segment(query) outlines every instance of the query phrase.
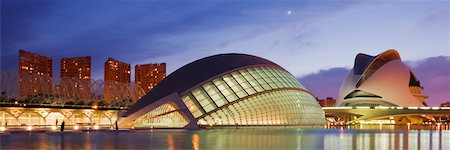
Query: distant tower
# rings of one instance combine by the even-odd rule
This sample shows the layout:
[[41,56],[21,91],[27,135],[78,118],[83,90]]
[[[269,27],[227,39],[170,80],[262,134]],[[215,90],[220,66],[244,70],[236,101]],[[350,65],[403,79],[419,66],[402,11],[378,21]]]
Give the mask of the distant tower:
[[116,83],[122,82],[123,83],[130,83],[130,72],[131,74],[130,68],[130,64],[128,64],[112,58],[108,58],[108,59],[105,63],[105,71],[104,78],[105,82],[108,81],[112,81]]
[[[76,99],[87,100],[91,100],[92,93],[91,90],[91,56],[86,56],[84,57],[61,58],[60,63],[60,74],[61,80],[66,81],[62,83],[69,84],[74,84],[69,86],[65,85],[56,85],[55,95],[63,96],[72,97]],[[72,92],[63,92],[67,90]]]
[[166,63],[161,63],[159,64],[148,64],[136,65],[135,68],[135,84],[136,84],[143,88],[146,93],[147,93],[162,80],[165,78],[166,74]]
[[105,86],[104,91],[104,97],[106,101],[115,100],[124,100],[128,97],[130,97],[130,64],[128,64],[112,58],[107,58],[109,59],[105,62],[104,77]]
[[65,58],[61,58],[60,65],[60,75],[61,79],[63,77],[81,79],[90,80],[91,78],[91,58],[90,56],[86,56],[84,57],[79,57]]
[[322,107],[334,107],[336,103],[336,99],[335,99],[332,97],[328,97],[325,99],[319,99],[317,100]]
[[20,76],[19,83],[19,95],[21,99],[25,99],[30,96],[35,96],[42,95],[40,96],[48,95],[52,94],[52,58],[40,55],[36,53],[32,53],[24,50],[19,50],[19,72]]

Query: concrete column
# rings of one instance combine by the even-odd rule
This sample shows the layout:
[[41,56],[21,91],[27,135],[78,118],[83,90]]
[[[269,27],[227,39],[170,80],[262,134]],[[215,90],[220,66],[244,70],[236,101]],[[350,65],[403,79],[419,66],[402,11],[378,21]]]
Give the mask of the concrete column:
[[31,114],[32,113],[28,112],[28,125],[31,125]]
[[5,119],[6,121],[6,117],[5,112],[2,112],[2,124],[3,126],[6,122]]

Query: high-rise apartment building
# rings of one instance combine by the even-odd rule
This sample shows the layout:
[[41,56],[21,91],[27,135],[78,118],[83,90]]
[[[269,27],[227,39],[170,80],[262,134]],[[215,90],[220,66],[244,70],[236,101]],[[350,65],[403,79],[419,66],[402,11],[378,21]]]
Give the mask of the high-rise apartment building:
[[143,88],[143,90],[147,93],[162,80],[166,77],[166,63],[162,63],[158,64],[148,64],[136,65],[135,68],[135,84],[136,84]]
[[116,83],[122,82],[123,83],[130,83],[130,72],[131,74],[130,68],[130,64],[125,63],[118,60],[116,60],[112,58],[108,58],[108,59],[105,63],[104,79],[106,83],[108,81],[113,81]]
[[29,52],[24,50],[19,50],[19,72],[20,76],[19,83],[19,95],[22,99],[26,99],[32,96],[47,96],[52,94],[52,58],[40,55],[36,53]]
[[104,99],[108,102],[112,101],[112,100],[116,101],[121,100],[126,100],[127,97],[130,97],[130,64],[128,64],[112,58],[107,58],[109,59],[105,62],[104,79],[105,84],[104,91]]
[[[64,83],[68,82],[74,84],[70,86],[59,85],[61,84],[56,85],[55,95],[56,94],[61,97],[70,97],[75,99],[84,100],[90,100],[92,95],[91,88],[91,56],[86,56],[82,57],[61,58],[60,63],[60,76]],[[72,91],[74,92],[65,92],[66,91]]]
[[84,57],[62,58],[60,62],[60,77],[74,78],[81,79],[90,80],[91,78],[91,58],[90,56],[86,56]]

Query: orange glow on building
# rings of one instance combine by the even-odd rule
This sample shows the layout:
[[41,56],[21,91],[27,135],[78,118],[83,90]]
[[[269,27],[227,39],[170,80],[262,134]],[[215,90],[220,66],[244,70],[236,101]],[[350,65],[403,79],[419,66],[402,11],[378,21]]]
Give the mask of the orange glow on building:
[[91,78],[91,58],[90,56],[86,56],[84,57],[62,58],[60,62],[60,77],[74,78],[90,80]]
[[[126,97],[129,97],[130,92],[128,91],[130,86],[130,64],[128,64],[112,58],[108,58],[108,59],[105,63],[104,78],[105,84],[104,93],[104,97],[106,101],[115,100],[125,100],[122,98]],[[118,95],[115,93],[123,93],[127,95]],[[113,87],[115,87],[122,87],[119,89]],[[126,91],[119,91],[121,90],[128,90]]]
[[158,64],[150,64],[136,65],[135,68],[135,84],[136,84],[142,87],[146,93],[147,93],[162,80],[166,77],[166,63],[162,63]]
[[[57,89],[55,93],[60,96],[69,96],[67,95],[62,95],[63,92],[64,94],[64,90],[75,91],[75,92],[73,96],[77,99],[87,100],[90,99],[91,94],[91,86],[90,82],[91,78],[91,57],[89,56],[84,56],[86,57],[82,57],[62,58],[60,61],[60,76],[63,81],[67,81],[69,80],[73,82],[74,86],[59,87],[62,85],[57,85],[56,89]],[[88,94],[80,94],[82,93],[90,93]],[[76,79],[77,80],[72,80],[72,79]],[[75,94],[76,93],[81,93],[79,94]]]
[[105,69],[104,78],[105,82],[108,81],[115,81],[116,83],[120,82],[125,83],[130,83],[130,72],[131,74],[130,68],[130,64],[125,63],[118,60],[116,60],[112,58],[108,58],[108,59],[105,63]]
[[[52,93],[52,58],[33,53],[23,50],[19,50],[19,72],[20,76],[19,83],[19,94],[22,100],[23,99],[30,96],[43,95],[48,95]],[[38,80],[38,76],[41,80]]]
[[319,99],[317,100],[319,104],[323,107],[335,107],[336,103],[336,99],[333,99],[332,97],[328,97],[325,99]]

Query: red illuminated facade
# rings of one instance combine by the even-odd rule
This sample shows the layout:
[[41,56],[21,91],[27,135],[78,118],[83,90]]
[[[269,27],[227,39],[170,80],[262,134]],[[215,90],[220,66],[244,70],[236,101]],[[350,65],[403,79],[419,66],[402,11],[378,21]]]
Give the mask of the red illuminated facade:
[[136,65],[135,68],[135,84],[136,84],[143,88],[146,93],[148,92],[162,80],[166,77],[166,63],[162,63],[158,64],[150,64]]
[[24,50],[19,50],[19,72],[20,76],[19,83],[19,95],[21,99],[25,99],[33,96],[46,95],[50,95],[52,92],[52,58],[40,55],[36,53],[29,52]]
[[89,80],[91,79],[91,58],[90,56],[86,56],[84,57],[62,58],[60,62],[60,75],[62,79],[62,77],[73,78]]
[[[131,73],[130,68],[130,64],[128,64],[112,58],[107,58],[109,59],[105,62],[104,79],[105,84],[104,91],[104,96],[105,100],[109,102],[109,101],[114,100],[114,101],[121,100],[125,100],[125,98],[130,97],[130,91],[129,93],[130,85],[130,75]],[[122,94],[116,94],[118,93],[124,93]]]
[[323,107],[335,107],[336,103],[336,99],[333,99],[332,97],[328,97],[325,99],[319,99],[317,100],[319,104]]
[[130,83],[130,72],[131,74],[130,68],[130,64],[128,64],[112,58],[108,58],[108,59],[105,63],[105,67],[104,78],[105,82],[110,81],[112,81],[116,83],[122,82],[123,83]]

